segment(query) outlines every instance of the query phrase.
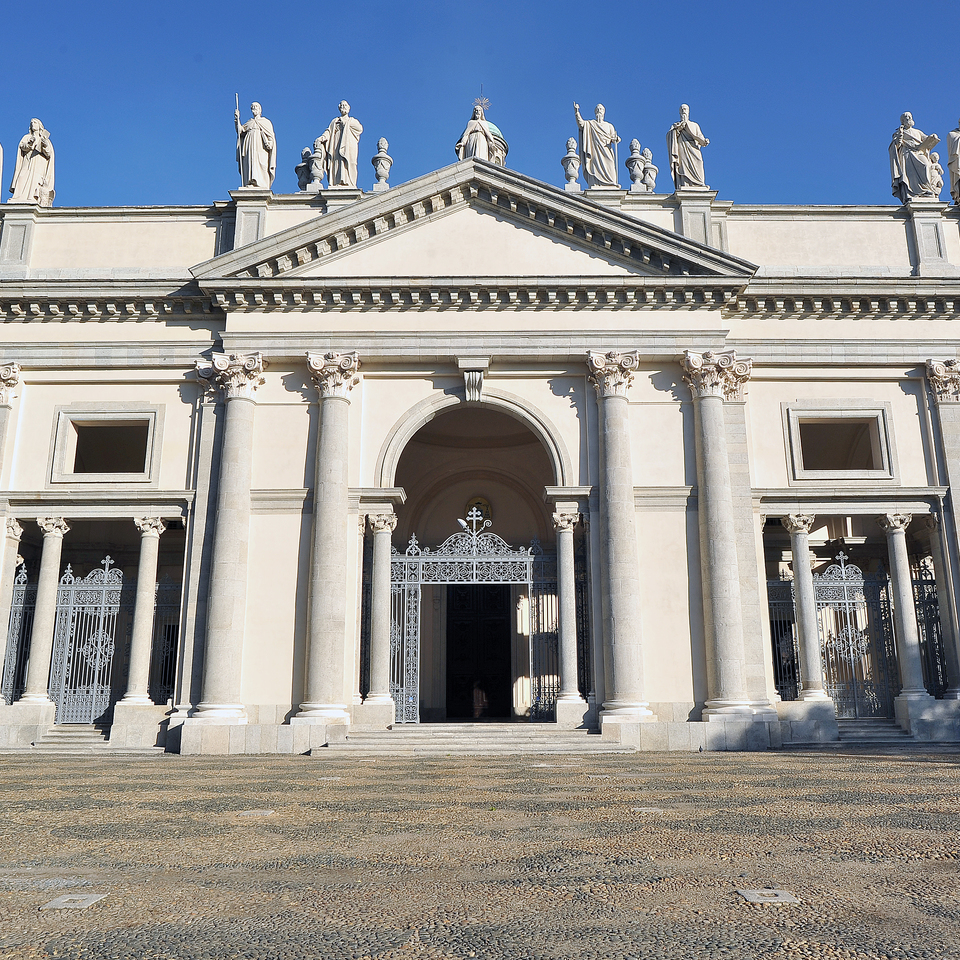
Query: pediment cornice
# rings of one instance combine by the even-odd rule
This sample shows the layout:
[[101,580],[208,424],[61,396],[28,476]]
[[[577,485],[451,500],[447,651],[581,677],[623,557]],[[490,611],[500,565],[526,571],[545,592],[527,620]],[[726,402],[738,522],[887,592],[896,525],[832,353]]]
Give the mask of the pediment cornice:
[[229,280],[286,281],[370,243],[467,206],[491,212],[520,226],[525,225],[625,268],[638,277],[748,280],[757,270],[753,264],[600,205],[584,196],[569,194],[510,170],[469,159],[383,193],[367,196],[357,202],[197,265],[191,271],[204,289],[226,286]]

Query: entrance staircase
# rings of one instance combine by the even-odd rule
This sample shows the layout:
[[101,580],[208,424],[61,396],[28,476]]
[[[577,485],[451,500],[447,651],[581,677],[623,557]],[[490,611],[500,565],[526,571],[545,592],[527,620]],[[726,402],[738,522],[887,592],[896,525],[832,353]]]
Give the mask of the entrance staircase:
[[840,743],[844,746],[873,747],[906,747],[918,745],[915,738],[891,719],[870,719],[866,720],[838,720]]
[[110,728],[108,724],[59,724],[53,726],[40,738],[29,747],[22,749],[35,753],[58,756],[112,756],[116,755],[145,757],[161,755],[165,752],[163,747],[125,747],[111,746],[108,737]]
[[634,748],[604,741],[598,734],[585,730],[565,730],[548,723],[482,723],[432,723],[395,725],[393,729],[373,732],[350,732],[345,740],[331,742],[314,754],[333,755],[400,757],[408,756],[435,757],[473,755],[489,756],[496,755],[613,754],[635,753]]

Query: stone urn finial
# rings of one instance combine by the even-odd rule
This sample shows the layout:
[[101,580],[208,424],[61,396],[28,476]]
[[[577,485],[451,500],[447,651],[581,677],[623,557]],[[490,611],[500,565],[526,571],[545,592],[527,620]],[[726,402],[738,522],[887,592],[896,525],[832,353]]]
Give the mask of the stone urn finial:
[[644,188],[641,181],[643,176],[644,162],[641,151],[641,144],[636,138],[630,141],[630,154],[625,160],[625,166],[627,167],[632,183],[631,188],[631,192],[635,192],[642,191]]
[[373,187],[373,192],[382,192],[389,189],[388,177],[393,161],[391,157],[386,153],[389,145],[387,139],[382,137],[377,141],[377,154],[370,160],[375,170],[376,181]]
[[570,137],[566,143],[567,152],[560,162],[563,167],[566,180],[565,186],[565,190],[569,192],[580,192],[581,189],[578,180],[581,162],[580,158],[577,153],[577,142],[576,138]]

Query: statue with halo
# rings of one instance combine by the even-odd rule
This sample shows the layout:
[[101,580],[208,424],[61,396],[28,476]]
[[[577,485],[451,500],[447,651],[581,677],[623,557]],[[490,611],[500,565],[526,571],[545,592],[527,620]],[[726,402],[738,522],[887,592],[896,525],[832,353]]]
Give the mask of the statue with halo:
[[490,105],[489,100],[481,96],[475,100],[472,115],[455,147],[455,151],[459,160],[474,158],[490,162],[505,167],[505,159],[509,148],[499,128],[485,117]]

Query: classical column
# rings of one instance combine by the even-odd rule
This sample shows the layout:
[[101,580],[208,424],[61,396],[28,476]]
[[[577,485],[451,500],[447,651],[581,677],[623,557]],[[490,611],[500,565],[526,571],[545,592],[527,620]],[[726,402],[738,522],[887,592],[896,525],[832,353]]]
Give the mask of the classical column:
[[739,569],[730,469],[726,445],[724,401],[742,399],[744,386],[751,374],[752,360],[737,358],[734,350],[698,354],[687,350],[682,360],[685,382],[689,385],[694,398],[701,566],[707,662],[708,697],[702,716],[752,715],[758,710],[748,697],[744,672],[745,652]]
[[229,723],[246,723],[246,713],[241,701],[241,674],[246,604],[253,428],[256,390],[265,382],[263,374],[265,363],[260,352],[248,355],[214,353],[211,362],[197,361],[198,377],[217,383],[224,392],[225,414],[213,541],[201,701],[196,708],[195,717]]
[[644,693],[639,578],[639,562],[635,523],[634,485],[627,391],[639,361],[637,350],[624,353],[614,351],[606,353],[588,352],[589,377],[597,392],[600,425],[600,528],[605,689],[602,723],[653,718]]
[[370,647],[370,690],[364,703],[394,705],[390,692],[391,624],[391,536],[397,525],[397,518],[393,513],[372,514],[368,518],[373,535]]
[[577,626],[575,569],[574,560],[574,528],[580,518],[579,513],[558,512],[553,514],[553,522],[556,530],[558,594],[559,607],[558,628],[560,678],[559,700],[585,703],[578,687]]
[[35,612],[29,648],[29,656],[24,693],[19,703],[50,703],[48,688],[57,611],[57,602],[63,537],[70,529],[64,518],[38,518],[37,522],[43,532],[43,541],[36,599]]
[[878,517],[877,521],[886,536],[895,609],[894,616],[897,654],[902,688],[898,699],[909,700],[932,699],[924,686],[920,646],[909,558],[907,549],[905,532],[912,519],[911,514],[885,514]]
[[349,393],[359,380],[359,359],[356,352],[344,354],[307,354],[307,364],[319,392],[320,421],[314,478],[313,534],[306,661],[305,698],[295,719],[339,723],[350,722],[345,698],[346,563],[348,530],[348,445]]
[[[921,523],[929,534],[929,548],[933,565],[946,670],[947,688],[944,693],[944,700],[960,700],[960,659],[957,646],[956,621],[951,600],[948,582],[948,572],[944,560],[944,555],[940,535],[941,525],[938,516],[930,514],[922,518]],[[2,623],[2,611],[0,611],[0,623]]]
[[159,539],[166,528],[162,518],[136,518],[134,522],[141,533],[141,542],[130,651],[129,673],[126,692],[122,702],[139,705],[152,705],[148,689],[153,633],[159,548]]
[[813,578],[809,547],[809,535],[815,519],[812,515],[794,514],[781,518],[781,522],[790,535],[800,653],[801,690],[799,700],[830,700],[824,688],[823,671]]
[[2,473],[9,417],[11,412],[11,403],[13,390],[19,385],[21,368],[18,363],[12,361],[0,364],[0,473]]

